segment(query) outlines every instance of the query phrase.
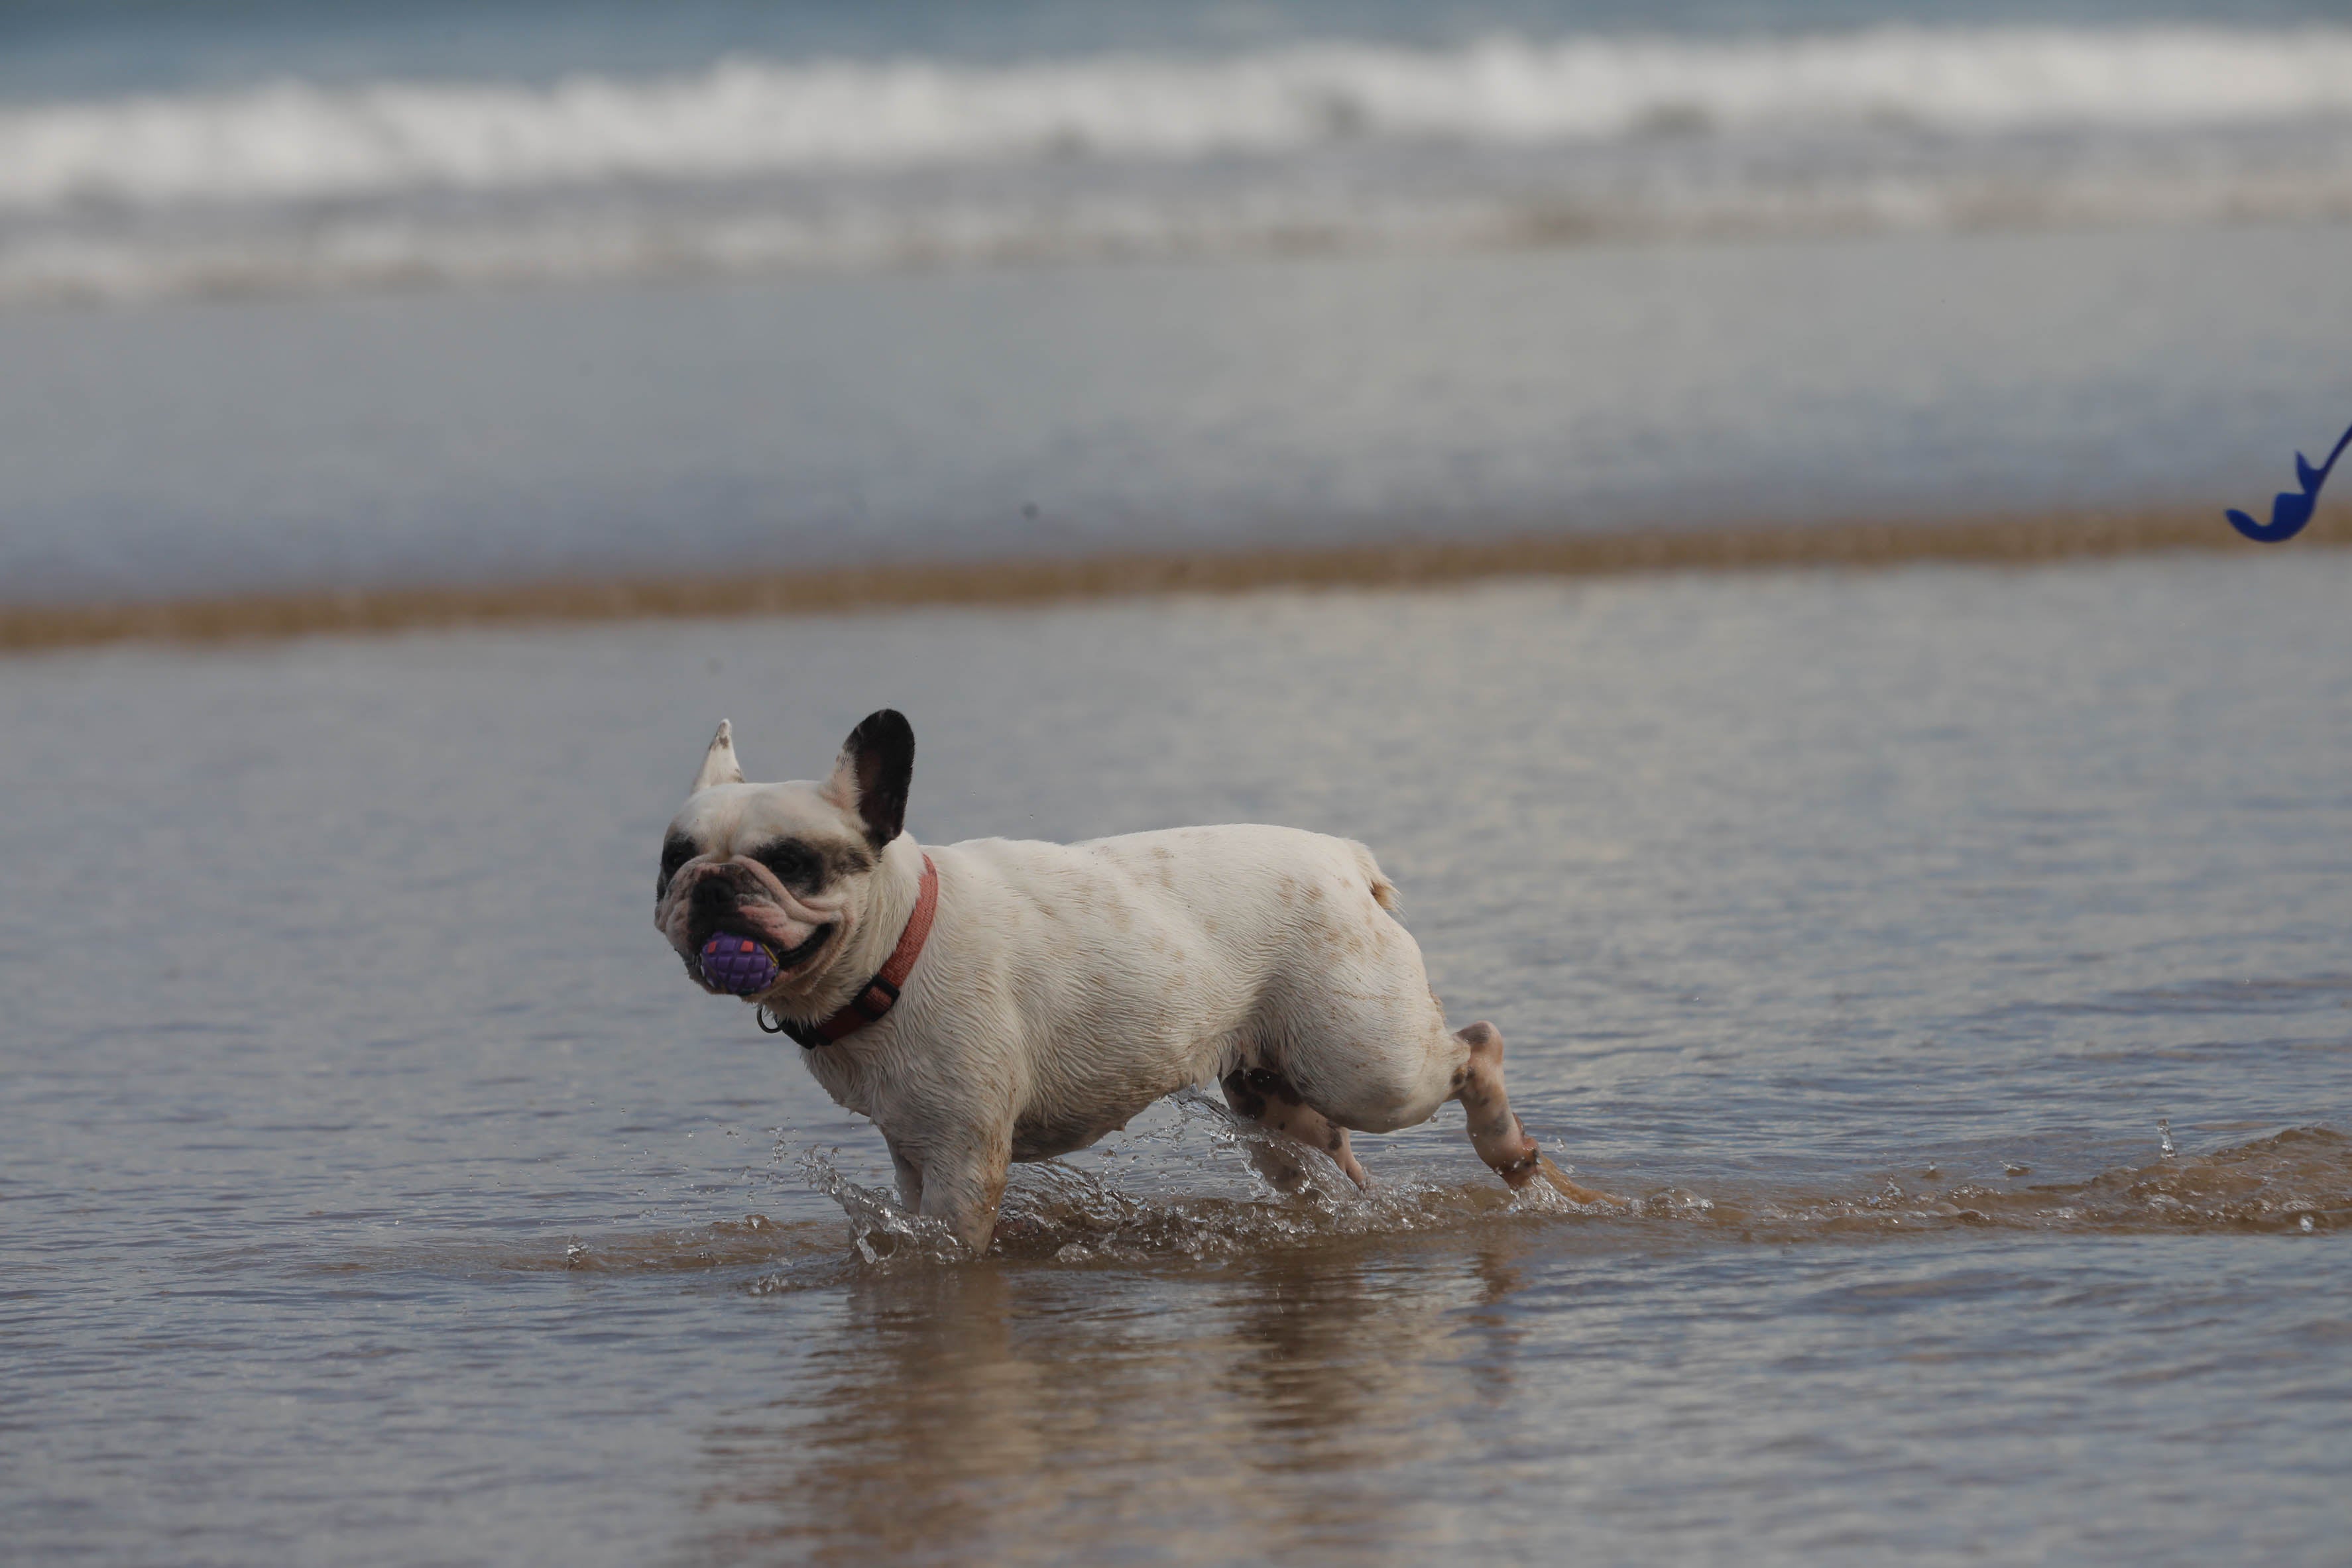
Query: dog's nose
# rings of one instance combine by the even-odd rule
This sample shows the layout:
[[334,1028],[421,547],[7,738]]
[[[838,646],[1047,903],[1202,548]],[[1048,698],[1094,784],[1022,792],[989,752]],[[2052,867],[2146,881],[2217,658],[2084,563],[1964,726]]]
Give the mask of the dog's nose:
[[736,890],[730,879],[707,875],[698,879],[691,891],[690,903],[694,909],[713,912],[730,911],[736,904]]

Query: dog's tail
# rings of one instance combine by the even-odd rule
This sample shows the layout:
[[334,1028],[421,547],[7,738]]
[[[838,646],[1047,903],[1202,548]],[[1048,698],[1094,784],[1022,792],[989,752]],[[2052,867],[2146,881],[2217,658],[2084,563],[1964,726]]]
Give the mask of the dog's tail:
[[1392,913],[1401,909],[1402,900],[1399,889],[1381,871],[1371,851],[1362,843],[1350,841],[1350,846],[1356,854],[1360,867],[1367,879],[1372,897],[1381,907]]

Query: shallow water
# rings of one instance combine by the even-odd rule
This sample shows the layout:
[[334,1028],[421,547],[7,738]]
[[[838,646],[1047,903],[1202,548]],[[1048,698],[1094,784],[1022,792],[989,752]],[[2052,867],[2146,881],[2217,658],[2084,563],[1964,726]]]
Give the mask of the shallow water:
[[[2352,960],[2351,558],[2285,549],[2253,559],[1607,582],[299,643],[200,655],[131,647],[0,664],[0,1503],[28,1561],[1425,1561],[2085,1560],[2332,1562],[2352,1521],[2339,1483],[2352,1428]],[[1511,1203],[1475,1164],[1456,1118],[1361,1145],[1378,1188],[1279,1200],[1254,1187],[1228,1123],[1207,1103],[1171,1103],[1097,1149],[1019,1175],[999,1257],[951,1268],[888,1203],[879,1137],[836,1109],[741,1009],[689,988],[648,921],[657,838],[716,717],[730,715],[754,774],[813,772],[860,714],[891,702],[921,737],[910,826],[933,841],[995,831],[1066,838],[1190,821],[1275,820],[1364,838],[1400,883],[1449,1014],[1501,1025],[1517,1103],[1581,1178],[1642,1200],[1623,1218]]]

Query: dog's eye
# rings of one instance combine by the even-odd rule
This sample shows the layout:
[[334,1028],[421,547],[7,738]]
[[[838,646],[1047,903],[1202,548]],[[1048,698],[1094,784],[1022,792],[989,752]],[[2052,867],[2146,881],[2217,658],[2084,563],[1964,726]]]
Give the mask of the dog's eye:
[[773,873],[781,883],[798,892],[812,892],[824,883],[824,859],[812,846],[796,840],[784,840],[751,852],[751,857],[759,861]]
[[672,880],[682,866],[699,852],[698,846],[691,841],[679,836],[672,836],[665,840],[656,892],[657,899],[665,894]]

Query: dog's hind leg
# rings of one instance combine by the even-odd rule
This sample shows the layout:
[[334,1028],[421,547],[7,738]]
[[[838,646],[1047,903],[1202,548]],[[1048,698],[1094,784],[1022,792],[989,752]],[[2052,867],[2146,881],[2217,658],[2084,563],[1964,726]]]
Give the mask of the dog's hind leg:
[[[1220,1081],[1227,1103],[1241,1116],[1328,1154],[1360,1189],[1369,1189],[1370,1178],[1350,1150],[1348,1131],[1302,1102],[1296,1089],[1282,1074],[1262,1068],[1237,1069]],[[1254,1167],[1281,1192],[1294,1192],[1306,1184],[1306,1167],[1278,1146],[1253,1145],[1247,1152]]]
[[1539,1176],[1574,1203],[1622,1205],[1624,1200],[1575,1184],[1545,1155],[1509,1105],[1503,1077],[1503,1042],[1500,1031],[1483,1020],[1454,1033],[1466,1050],[1465,1059],[1454,1073],[1452,1096],[1465,1107],[1470,1137],[1477,1155],[1516,1191]]

